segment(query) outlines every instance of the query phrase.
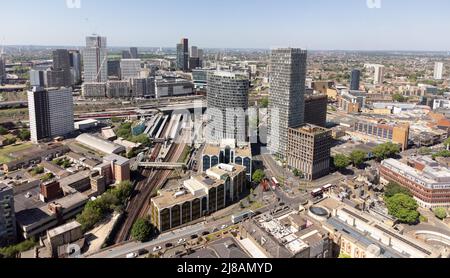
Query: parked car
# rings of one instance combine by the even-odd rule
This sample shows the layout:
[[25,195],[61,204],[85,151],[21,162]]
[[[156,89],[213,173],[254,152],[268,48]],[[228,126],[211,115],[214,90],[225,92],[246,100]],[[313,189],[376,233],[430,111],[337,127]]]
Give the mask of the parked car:
[[171,243],[166,243],[165,246],[167,248],[172,248],[173,246],[173,244]]
[[148,254],[150,252],[146,249],[141,249],[138,251],[138,255],[140,256]]
[[157,252],[163,249],[162,248],[161,246],[158,246],[153,248],[153,252]]
[[193,239],[193,240],[198,238],[198,235],[194,234],[196,235],[191,235],[191,239]]
[[129,259],[137,258],[139,256],[138,253],[130,253],[126,255],[126,258]]

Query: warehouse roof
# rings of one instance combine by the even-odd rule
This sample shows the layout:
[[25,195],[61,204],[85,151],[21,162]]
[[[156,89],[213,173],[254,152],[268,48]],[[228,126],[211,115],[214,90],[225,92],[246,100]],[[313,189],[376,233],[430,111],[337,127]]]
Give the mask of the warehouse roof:
[[124,147],[110,142],[95,136],[88,134],[85,133],[77,137],[76,140],[80,143],[87,146],[104,153],[109,154],[117,154],[126,151]]

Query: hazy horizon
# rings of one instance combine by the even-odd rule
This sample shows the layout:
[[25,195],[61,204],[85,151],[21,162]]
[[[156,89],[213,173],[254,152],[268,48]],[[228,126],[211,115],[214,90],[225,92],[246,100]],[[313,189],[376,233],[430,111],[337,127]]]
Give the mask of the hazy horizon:
[[400,51],[447,52],[450,47],[450,37],[441,34],[450,24],[450,19],[447,15],[450,10],[450,0],[380,0],[380,8],[369,5],[367,0],[347,0],[343,1],[329,0],[248,0],[244,1],[232,0],[213,2],[206,0],[185,1],[181,0],[165,1],[130,0],[125,2],[118,0],[80,0],[81,8],[69,7],[66,0],[15,0],[2,3],[2,14],[0,25],[9,27],[2,29],[0,36],[0,45],[19,46],[70,46],[83,47],[85,36],[95,33],[108,37],[108,46],[114,48],[133,46],[155,48],[159,47],[173,48],[183,36],[190,39],[190,44],[207,49],[271,49],[281,47],[297,47],[320,51]]

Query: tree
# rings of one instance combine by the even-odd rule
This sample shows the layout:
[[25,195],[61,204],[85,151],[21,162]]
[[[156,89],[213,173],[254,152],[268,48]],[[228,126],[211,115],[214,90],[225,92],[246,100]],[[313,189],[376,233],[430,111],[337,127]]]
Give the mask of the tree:
[[267,108],[269,105],[269,101],[268,97],[264,97],[261,101],[261,107],[263,108]]
[[44,183],[50,181],[53,177],[54,179],[54,175],[52,173],[49,173],[45,174],[45,175],[41,177],[41,181],[44,182]]
[[432,155],[433,159],[435,159],[439,157],[443,157],[446,158],[450,157],[450,151],[446,150],[442,150],[444,151],[440,151],[434,154],[433,153],[433,157]]
[[449,138],[445,140],[443,144],[447,147],[447,151],[449,149],[450,145],[450,138]]
[[107,214],[117,210],[123,206],[128,198],[131,194],[133,190],[133,184],[129,181],[124,181],[118,185],[114,188],[109,190],[102,195],[98,198],[92,201],[89,201],[84,208],[81,214],[77,216],[77,220],[82,226],[83,231],[86,232],[90,230],[101,221],[102,221]]
[[447,216],[447,212],[445,208],[439,207],[441,208],[436,208],[434,211],[436,217],[442,220],[446,218]]
[[18,136],[22,141],[26,141],[30,140],[31,134],[29,130],[24,129],[22,130],[21,130]]
[[418,153],[421,155],[430,155],[432,153],[432,149],[431,148],[423,147],[419,149]]
[[139,150],[135,148],[132,149],[128,152],[126,156],[127,156],[128,159],[130,159],[137,156],[139,154]]
[[35,167],[34,169],[32,169],[30,173],[34,176],[40,174],[44,173],[45,169],[41,166],[39,166]]
[[333,161],[334,167],[338,169],[338,170],[342,170],[346,168],[350,165],[350,161],[348,157],[344,155],[340,154],[337,155],[333,157]]
[[264,171],[260,169],[259,169],[255,171],[252,178],[254,183],[259,184],[260,184],[265,177],[266,177]]
[[12,145],[16,143],[17,141],[17,139],[15,138],[6,138],[3,143],[5,144],[3,145]]
[[385,197],[390,198],[396,195],[397,194],[404,194],[412,197],[412,194],[410,190],[401,186],[397,183],[393,182],[390,182],[385,188]]
[[129,139],[131,136],[131,130],[132,124],[130,123],[123,123],[118,129],[116,133],[118,137],[126,139]]
[[293,173],[296,177],[302,177],[303,175],[302,171],[298,170],[299,169],[295,169],[294,168]]
[[8,130],[2,126],[0,126],[0,135],[4,135],[8,134]]
[[406,102],[408,99],[403,96],[404,95],[398,94],[394,94],[392,98],[393,98],[394,101],[399,102]]
[[153,227],[149,220],[145,218],[139,218],[134,224],[131,231],[131,235],[133,239],[142,242],[149,240],[152,234]]
[[151,139],[145,134],[140,134],[142,135],[132,137],[131,140],[131,141],[135,143],[139,143],[142,144],[143,147],[150,147],[151,145]]
[[2,248],[0,248],[0,253],[3,257],[8,258],[15,258],[22,252],[24,252],[30,250],[36,246],[37,242],[32,239],[21,242],[22,243],[16,244],[18,245],[13,245]]
[[360,166],[364,163],[367,158],[367,153],[363,151],[359,150],[354,150],[350,155],[350,160],[355,167],[359,167]]
[[415,224],[418,220],[420,215],[417,210],[419,206],[415,200],[411,197],[405,194],[399,193],[390,198],[386,198],[385,201],[390,215],[394,216],[400,221],[404,223],[411,224]]
[[399,145],[389,142],[387,143],[381,144],[377,146],[373,149],[373,155],[380,161],[393,157],[401,152]]

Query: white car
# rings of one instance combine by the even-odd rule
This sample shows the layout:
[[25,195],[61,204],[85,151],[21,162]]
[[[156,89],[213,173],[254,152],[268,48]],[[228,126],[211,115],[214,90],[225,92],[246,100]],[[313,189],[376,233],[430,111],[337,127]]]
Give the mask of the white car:
[[138,254],[136,253],[130,253],[126,255],[126,258],[129,259],[133,259],[138,257]]
[[229,226],[227,225],[223,225],[221,228],[221,230],[223,230],[227,228]]
[[155,247],[153,248],[153,252],[157,252],[161,250],[163,248],[160,246]]
[[178,244],[182,244],[186,242],[186,240],[182,238],[178,240]]

